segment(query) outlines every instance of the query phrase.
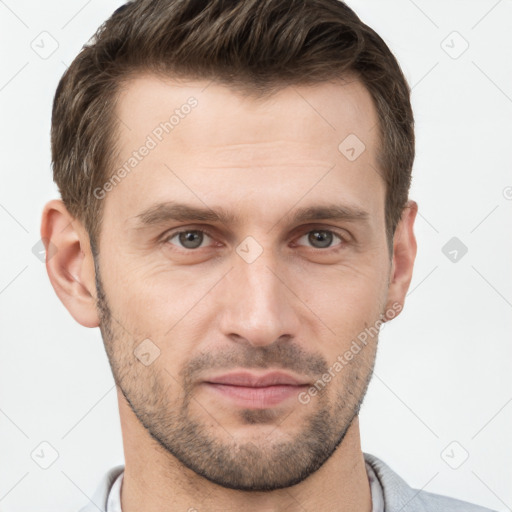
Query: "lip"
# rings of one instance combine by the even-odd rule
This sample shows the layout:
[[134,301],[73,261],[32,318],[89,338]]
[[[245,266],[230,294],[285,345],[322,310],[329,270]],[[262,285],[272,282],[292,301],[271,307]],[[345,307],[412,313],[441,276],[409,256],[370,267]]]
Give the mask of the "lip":
[[258,388],[262,387],[283,385],[294,386],[304,386],[309,384],[309,382],[302,379],[297,378],[290,374],[279,371],[274,371],[263,374],[257,374],[244,371],[237,371],[206,379],[205,382],[209,383],[226,385]]
[[296,396],[302,390],[308,386],[308,382],[286,373],[276,371],[263,374],[257,374],[246,372],[234,372],[207,379],[202,383],[218,397],[229,400],[230,404],[248,409],[263,409],[275,406],[286,400]]

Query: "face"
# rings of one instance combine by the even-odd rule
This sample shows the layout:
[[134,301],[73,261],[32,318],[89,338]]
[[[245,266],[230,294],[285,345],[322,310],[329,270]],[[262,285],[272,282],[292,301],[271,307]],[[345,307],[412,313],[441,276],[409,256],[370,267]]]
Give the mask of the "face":
[[271,490],[296,484],[321,467],[335,451],[358,412],[374,365],[377,334],[361,342],[361,334],[377,324],[386,312],[391,261],[388,253],[384,222],[385,184],[376,169],[377,116],[369,93],[358,81],[286,88],[263,100],[244,96],[216,83],[163,81],[151,76],[141,76],[127,83],[117,105],[120,127],[118,176],[95,193],[105,201],[96,270],[100,326],[116,382],[139,421],[162,448],[198,474],[222,486],[245,490]]

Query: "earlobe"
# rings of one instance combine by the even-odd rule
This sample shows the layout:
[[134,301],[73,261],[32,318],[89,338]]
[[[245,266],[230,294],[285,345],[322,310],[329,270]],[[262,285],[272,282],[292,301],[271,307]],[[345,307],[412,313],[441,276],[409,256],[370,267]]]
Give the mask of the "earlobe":
[[412,278],[414,263],[417,251],[417,244],[413,229],[418,207],[415,201],[409,200],[403,211],[395,233],[393,245],[393,258],[387,297],[386,311],[391,310],[399,312],[392,317],[397,316],[402,311],[404,304],[406,295],[410,285]]
[[96,296],[94,262],[87,233],[80,222],[69,214],[62,200],[52,200],[46,204],[42,214],[41,235],[46,251],[46,267],[51,284],[61,301],[77,322],[86,327],[96,327],[100,324],[96,306]]

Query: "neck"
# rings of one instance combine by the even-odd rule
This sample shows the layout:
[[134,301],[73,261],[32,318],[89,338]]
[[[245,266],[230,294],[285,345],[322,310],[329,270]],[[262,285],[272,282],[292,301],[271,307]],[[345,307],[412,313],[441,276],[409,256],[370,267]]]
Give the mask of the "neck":
[[319,510],[326,512],[371,511],[371,496],[363,454],[361,450],[358,417],[354,419],[342,442],[320,469],[298,484],[291,487],[265,492],[251,492],[228,489],[211,482],[182,465],[176,458],[161,447],[148,433],[137,419],[119,391],[118,392],[125,460],[121,499],[123,512],[155,512],[196,511],[207,510],[211,512],[246,510],[256,510],[264,512]]

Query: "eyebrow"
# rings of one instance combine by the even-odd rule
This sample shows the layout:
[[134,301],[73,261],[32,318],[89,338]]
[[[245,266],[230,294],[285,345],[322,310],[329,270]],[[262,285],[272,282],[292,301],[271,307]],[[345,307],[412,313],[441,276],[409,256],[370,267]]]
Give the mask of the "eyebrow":
[[[223,208],[219,208],[215,211],[207,207],[198,207],[183,203],[168,201],[153,205],[134,217],[140,227],[159,225],[170,221],[181,222],[191,221],[214,222],[225,224],[237,224],[241,218]],[[291,219],[294,222],[302,222],[320,220],[336,220],[369,222],[370,214],[366,211],[354,205],[327,204],[325,205],[314,205],[296,209]],[[290,217],[289,213],[283,217]]]

